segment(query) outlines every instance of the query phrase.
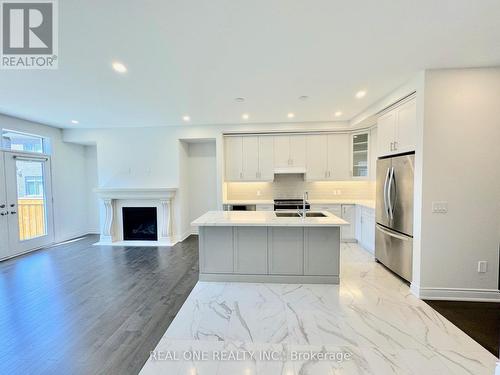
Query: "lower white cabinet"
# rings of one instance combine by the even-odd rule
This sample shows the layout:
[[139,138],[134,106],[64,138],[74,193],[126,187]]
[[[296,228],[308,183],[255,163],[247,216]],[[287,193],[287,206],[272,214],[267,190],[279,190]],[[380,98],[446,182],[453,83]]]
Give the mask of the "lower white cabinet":
[[274,211],[274,205],[272,204],[257,204],[256,207],[256,211]]
[[268,256],[267,251],[267,227],[235,227],[234,232],[234,272],[241,274],[267,274],[267,261]]
[[[210,227],[209,231],[206,227],[200,227],[199,232],[201,241],[200,242],[200,271],[206,273],[233,273],[233,227]],[[210,249],[210,253],[208,254],[202,249]]]
[[295,227],[285,228],[287,227],[270,227],[268,234],[269,262],[269,273],[279,275],[303,275],[304,242],[304,232],[303,228]]
[[352,204],[348,205],[343,204],[341,207],[341,218],[350,223],[348,226],[341,226],[341,240],[347,242],[351,242],[356,240],[355,234],[356,212],[356,206]]
[[375,212],[372,208],[362,207],[359,221],[360,225],[360,229],[358,232],[358,241],[364,248],[372,253],[374,252],[375,240]]
[[304,229],[304,275],[324,275],[326,276],[339,274],[339,258],[331,245],[333,243],[339,243],[340,232],[338,227],[333,230],[326,230],[323,228],[318,228],[312,227]]

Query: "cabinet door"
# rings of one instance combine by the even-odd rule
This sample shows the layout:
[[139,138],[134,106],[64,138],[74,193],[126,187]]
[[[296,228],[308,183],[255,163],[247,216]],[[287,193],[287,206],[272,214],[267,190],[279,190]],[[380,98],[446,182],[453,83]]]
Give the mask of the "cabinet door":
[[374,252],[375,240],[375,220],[374,213],[367,210],[363,208],[361,215],[361,234],[360,243],[364,248],[372,253]]
[[339,268],[340,250],[339,246],[340,240],[340,232],[338,227],[320,228],[322,227],[304,228],[304,275],[339,275]]
[[259,136],[259,180],[268,181],[273,181],[274,179],[273,144],[273,136]]
[[268,260],[267,249],[267,227],[235,227],[235,272],[239,274],[267,274],[268,270],[267,264]]
[[296,167],[306,167],[306,135],[290,135],[290,158],[291,166]]
[[303,236],[303,228],[299,228],[293,227],[289,228],[283,227],[270,227],[268,234],[269,264],[270,274],[295,275],[303,275],[303,249],[304,245]]
[[259,140],[257,136],[243,136],[242,139],[242,165],[243,179],[246,180],[254,181],[259,179]]
[[369,167],[369,132],[362,132],[364,133],[353,134],[351,137],[351,147],[350,151],[351,169],[351,175],[353,179],[368,179]]
[[350,223],[348,226],[341,226],[341,236],[342,240],[346,241],[350,241],[355,239],[355,205],[342,205],[342,219],[343,219]]
[[397,123],[395,141],[396,141],[395,148],[398,153],[411,151],[415,151],[416,129],[417,124],[416,117],[416,100],[413,99],[397,108]]
[[328,137],[328,176],[329,180],[338,180],[342,181],[349,180],[351,175],[349,166],[350,160],[349,154],[350,142],[349,134],[330,134]]
[[200,264],[201,272],[206,273],[233,273],[233,227],[199,227],[201,243],[200,241]]
[[224,150],[225,158],[225,171],[226,181],[239,181],[243,178],[242,171],[242,137],[225,137],[225,146]]
[[377,143],[378,157],[388,155],[393,153],[392,146],[395,137],[396,115],[395,111],[390,111],[379,118],[377,122]]
[[377,154],[377,128],[372,128],[370,132],[369,141],[369,172],[370,180],[375,181],[376,179]]
[[307,164],[306,169],[306,180],[311,181],[324,180],[328,178],[327,164],[328,156],[328,135],[308,135],[306,138],[306,160]]
[[274,168],[286,168],[290,166],[290,136],[280,135],[278,136],[274,136]]

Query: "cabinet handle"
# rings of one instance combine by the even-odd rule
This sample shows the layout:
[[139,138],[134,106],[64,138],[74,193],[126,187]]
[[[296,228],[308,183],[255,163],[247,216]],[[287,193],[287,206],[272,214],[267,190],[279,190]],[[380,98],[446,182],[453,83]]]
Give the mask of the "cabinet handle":
[[1,204],[0,207],[2,209],[6,207],[6,205],[5,204]]
[[13,215],[17,213],[16,211],[11,211],[10,213]]
[[8,215],[8,211],[4,211],[6,212],[2,212],[1,211],[0,216],[4,216]]

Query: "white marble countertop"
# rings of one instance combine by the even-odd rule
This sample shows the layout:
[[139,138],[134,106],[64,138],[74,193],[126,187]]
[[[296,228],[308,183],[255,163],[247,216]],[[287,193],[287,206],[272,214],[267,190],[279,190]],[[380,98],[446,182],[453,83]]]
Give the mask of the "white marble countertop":
[[277,217],[274,212],[268,211],[209,211],[192,222],[191,225],[196,226],[281,226],[304,227],[336,227],[349,224],[348,222],[326,211],[321,211],[327,217],[309,217],[305,218],[297,217]]
[[[375,200],[350,199],[308,199],[309,203],[314,205],[323,204],[354,204],[363,206],[371,209],[375,209]],[[274,200],[260,200],[257,199],[253,200],[226,200],[223,202],[224,204],[245,205],[274,204]]]

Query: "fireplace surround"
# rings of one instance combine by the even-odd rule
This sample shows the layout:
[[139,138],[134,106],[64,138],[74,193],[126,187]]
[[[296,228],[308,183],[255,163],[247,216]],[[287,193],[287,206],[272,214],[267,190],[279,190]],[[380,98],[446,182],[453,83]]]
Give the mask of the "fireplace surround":
[[[98,188],[94,190],[101,199],[101,232],[99,244],[103,244],[115,246],[131,245],[144,246],[172,246],[176,242],[172,230],[172,204],[177,188]],[[156,210],[156,235],[157,239],[132,239],[124,237],[124,221],[123,208],[148,208]]]

